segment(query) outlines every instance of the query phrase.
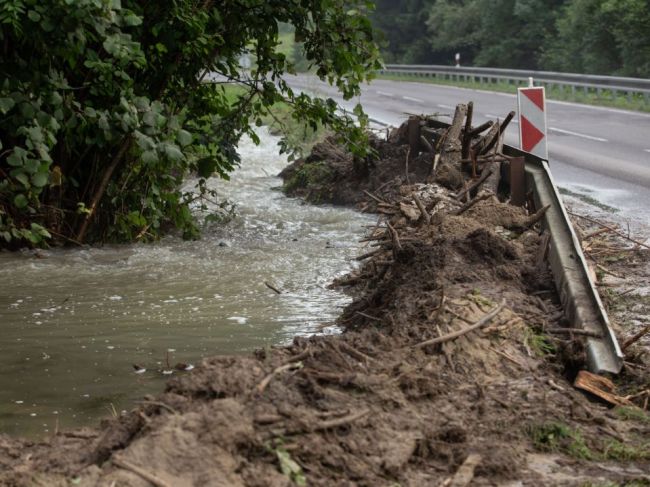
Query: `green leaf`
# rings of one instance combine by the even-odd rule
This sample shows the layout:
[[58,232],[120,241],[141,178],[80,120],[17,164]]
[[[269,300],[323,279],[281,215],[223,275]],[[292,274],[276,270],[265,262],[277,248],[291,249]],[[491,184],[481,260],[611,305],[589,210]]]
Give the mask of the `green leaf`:
[[25,195],[21,193],[17,194],[14,198],[14,204],[18,209],[22,209],[28,206],[28,201]]
[[12,98],[8,98],[4,97],[5,98],[0,98],[0,113],[1,111],[4,115],[5,114],[15,106],[15,102]]
[[12,153],[7,158],[7,163],[12,166],[16,167],[22,165],[25,158],[27,154],[27,151],[19,147],[15,147]]
[[142,156],[142,161],[147,164],[154,164],[158,162],[159,158],[156,151],[154,150],[148,150],[144,152],[143,152],[141,158]]
[[129,13],[124,17],[124,21],[125,25],[130,26],[134,26],[141,25],[142,23],[142,18],[133,13]]
[[41,17],[39,13],[33,10],[29,10],[31,11],[28,11],[28,18],[33,21],[36,22],[40,21]]
[[207,157],[201,159],[197,161],[197,172],[200,177],[204,178],[208,178],[212,176],[216,169],[218,162],[216,159]]
[[175,162],[184,159],[184,155],[181,151],[176,145],[172,144],[163,144],[163,150],[166,156],[171,160]]
[[177,140],[181,146],[182,147],[184,147],[192,143],[193,139],[193,136],[188,132],[184,130],[180,130],[177,135]]
[[46,186],[49,180],[49,172],[39,172],[35,174],[34,174],[31,179],[34,186],[40,188]]
[[13,177],[18,181],[23,184],[23,185],[27,190],[30,187],[29,178],[26,173],[20,172],[13,175]]

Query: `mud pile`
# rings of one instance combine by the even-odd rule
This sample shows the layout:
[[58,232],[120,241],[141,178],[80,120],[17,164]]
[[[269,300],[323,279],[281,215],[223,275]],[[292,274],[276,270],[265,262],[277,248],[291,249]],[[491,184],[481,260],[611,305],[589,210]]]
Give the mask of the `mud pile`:
[[[590,485],[604,483],[650,482],[649,420],[639,407],[613,409],[575,390],[570,383],[581,364],[581,337],[554,333],[566,324],[544,257],[544,246],[535,225],[539,215],[501,201],[498,182],[490,181],[498,155],[464,164],[460,146],[456,160],[450,159],[443,139],[436,156],[426,152],[416,157],[408,181],[401,156],[407,151],[397,130],[391,141],[375,142],[380,154],[398,154],[393,159],[372,161],[379,170],[358,173],[354,159],[339,150],[330,161],[331,149],[315,148],[325,178],[304,181],[300,194],[331,194],[331,200],[365,204],[383,216],[364,239],[368,246],[359,269],[333,285],[347,287],[356,297],[338,320],[343,334],[295,339],[290,347],[263,349],[249,356],[207,358],[194,372],[170,381],[163,395],[147,398],[130,413],[105,422],[100,429],[61,433],[40,444],[0,437],[0,485],[202,486],[381,485]],[[473,189],[466,172],[487,167],[491,172]],[[430,169],[437,159],[440,169],[461,179],[456,185]],[[352,173],[359,179],[343,186],[341,178]]]

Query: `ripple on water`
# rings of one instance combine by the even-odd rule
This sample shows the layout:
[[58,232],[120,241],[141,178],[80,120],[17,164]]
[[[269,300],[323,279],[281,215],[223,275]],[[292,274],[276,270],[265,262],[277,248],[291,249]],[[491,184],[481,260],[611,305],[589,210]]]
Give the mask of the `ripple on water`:
[[[0,416],[1,431],[24,435],[40,435],[56,423],[62,428],[94,423],[97,417],[131,407],[132,401],[147,393],[160,391],[165,378],[160,371],[173,369],[176,364],[196,364],[202,357],[224,353],[240,353],[259,347],[287,343],[295,336],[318,332],[331,333],[334,328],[319,329],[319,324],[334,320],[349,298],[326,287],[329,282],[351,268],[362,226],[375,220],[347,209],[305,205],[272,189],[282,183],[275,175],[286,165],[286,160],[273,154],[278,139],[262,133],[260,148],[244,140],[240,146],[243,163],[228,182],[211,178],[208,186],[237,205],[238,217],[225,226],[208,226],[202,240],[187,242],[170,235],[158,243],[47,250],[44,259],[35,259],[31,253],[0,253],[0,269],[4,284],[0,299],[0,321],[3,325],[2,352],[0,356],[0,401],[6,413]],[[267,280],[283,291],[280,296],[266,287]],[[197,182],[188,180],[187,189]]]

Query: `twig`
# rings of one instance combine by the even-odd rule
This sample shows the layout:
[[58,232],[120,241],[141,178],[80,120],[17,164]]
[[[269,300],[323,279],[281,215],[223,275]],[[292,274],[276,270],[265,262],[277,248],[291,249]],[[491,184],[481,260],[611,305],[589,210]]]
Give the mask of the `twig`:
[[360,311],[355,311],[355,313],[361,316],[374,321],[381,322],[382,322],[382,319],[369,315]]
[[302,362],[295,363],[290,363],[280,366],[275,369],[262,380],[256,387],[256,393],[261,394],[269,384],[274,377],[275,376],[283,372],[302,368],[303,366]]
[[347,353],[361,362],[366,361],[370,362],[374,362],[375,360],[374,358],[360,351],[343,341],[339,343],[340,348]]
[[274,286],[268,282],[264,281],[264,283],[268,288],[272,290],[278,294],[282,294],[282,292]]
[[478,179],[466,188],[452,196],[456,199],[461,199],[463,195],[472,191],[482,184],[492,173],[492,168],[483,172]]
[[394,247],[393,251],[397,250],[401,251],[402,250],[402,246],[400,242],[399,236],[397,232],[393,226],[387,221],[386,224],[391,234],[393,241]]
[[114,456],[111,458],[111,462],[118,467],[124,469],[128,470],[138,475],[147,481],[153,484],[157,487],[171,487],[173,485],[161,479],[152,473],[149,472],[144,469],[125,460]]
[[490,351],[491,350],[511,362],[522,368],[526,367],[520,362],[511,356],[504,352],[498,350],[494,348],[490,347]]
[[570,215],[580,218],[602,227],[626,240],[627,240],[637,245],[645,248],[650,250],[650,246],[637,240],[633,239],[621,232],[603,223],[589,217],[582,215],[577,214],[567,210]]
[[355,260],[360,261],[364,260],[385,251],[386,250],[382,248],[378,248],[380,249],[377,249],[361,255],[355,258]]
[[410,185],[409,170],[409,159],[411,150],[410,147],[407,150],[405,162],[405,167],[406,181],[407,185]]
[[335,428],[361,419],[369,414],[371,410],[365,409],[360,411],[359,411],[340,418],[330,420],[322,421],[316,424],[313,428],[314,431],[325,430]]
[[423,218],[426,223],[426,224],[430,224],[431,218],[422,202],[416,193],[412,194],[413,199],[420,211]]
[[650,325],[648,325],[631,337],[626,340],[625,341],[621,346],[621,350],[624,351],[647,334],[650,333]]
[[363,190],[363,191],[365,194],[379,203],[386,204],[390,204],[385,201],[374,195],[368,191],[367,190]]
[[177,410],[165,403],[159,401],[145,400],[138,400],[140,401],[135,401],[136,404],[142,404],[158,406],[162,408],[167,410],[173,414],[179,414]]
[[424,145],[427,150],[427,151],[432,153],[434,152],[434,148],[424,136],[420,136],[420,142]]
[[484,326],[490,322],[505,306],[505,299],[501,303],[471,326],[455,332],[419,343],[413,346],[416,348],[421,348],[427,346],[446,342],[452,340]]
[[479,202],[490,198],[495,195],[491,193],[484,193],[486,194],[479,195],[473,199],[466,203],[460,208],[452,213],[453,215],[458,216],[462,214]]
[[624,279],[624,277],[611,271],[602,265],[598,263],[596,263],[596,267],[602,271],[603,272],[612,276],[620,279]]

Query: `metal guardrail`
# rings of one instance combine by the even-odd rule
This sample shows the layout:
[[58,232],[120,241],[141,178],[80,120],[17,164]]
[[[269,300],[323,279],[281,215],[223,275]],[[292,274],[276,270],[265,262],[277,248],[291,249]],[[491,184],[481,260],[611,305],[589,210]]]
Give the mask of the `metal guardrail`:
[[646,103],[650,103],[650,79],[593,75],[542,71],[517,70],[494,68],[461,67],[438,65],[400,65],[388,64],[380,73],[387,73],[447,79],[454,81],[471,81],[481,83],[493,83],[497,81],[505,82],[516,85],[527,85],[529,78],[533,78],[537,84],[550,87],[556,86],[560,89],[568,88],[574,95],[579,89],[586,93],[595,92],[599,95],[606,90],[610,92],[615,96],[619,93],[623,93],[630,97],[634,95],[640,95],[644,97]]
[[540,208],[550,205],[542,221],[543,226],[549,233],[550,239],[548,259],[565,316],[571,327],[579,328],[592,333],[600,338],[586,337],[587,365],[591,371],[598,374],[607,373],[618,374],[623,366],[623,355],[599,295],[589,274],[585,256],[565,209],[554,181],[547,161],[513,147],[504,145],[504,154],[514,157],[524,157],[527,187],[532,189],[536,208]]
[[[550,205],[542,220],[543,228],[548,231],[550,238],[548,252],[548,260],[564,312],[565,317],[572,328],[582,329],[594,335],[586,338],[586,359],[589,370],[598,374],[606,373],[617,374],[622,368],[624,358],[599,295],[591,279],[581,246],[563,204],[557,187],[552,177],[548,161],[511,146],[503,145],[503,154],[512,157],[523,157],[526,180],[526,189],[532,191],[536,209]],[[448,128],[450,124],[436,120],[435,127]]]

